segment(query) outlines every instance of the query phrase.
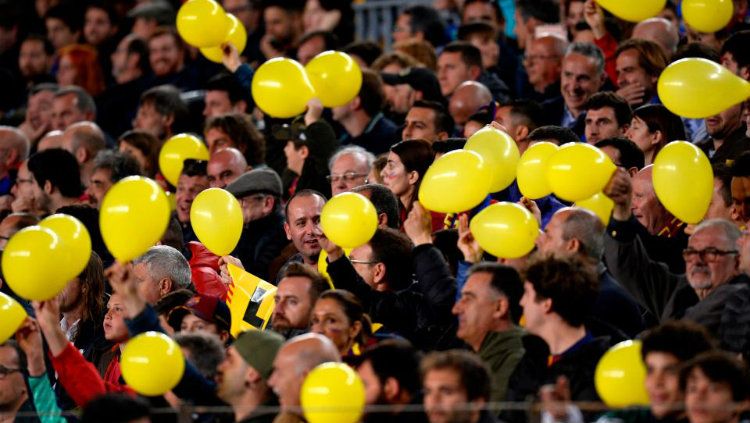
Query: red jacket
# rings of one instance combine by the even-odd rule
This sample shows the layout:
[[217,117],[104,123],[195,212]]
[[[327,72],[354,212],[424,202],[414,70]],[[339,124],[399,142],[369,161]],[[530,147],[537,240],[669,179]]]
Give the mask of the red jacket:
[[227,293],[227,287],[222,281],[219,275],[220,270],[218,262],[219,257],[212,253],[202,244],[196,241],[192,241],[187,244],[192,256],[189,262],[192,274],[192,281],[198,293],[205,295],[217,297],[226,301]]

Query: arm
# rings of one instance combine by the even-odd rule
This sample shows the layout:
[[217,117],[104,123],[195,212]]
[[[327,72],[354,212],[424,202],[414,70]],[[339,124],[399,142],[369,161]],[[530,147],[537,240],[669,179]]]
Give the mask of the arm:
[[617,40],[606,30],[604,13],[601,7],[593,0],[586,0],[584,8],[584,18],[586,22],[591,28],[595,39],[595,43],[603,52],[605,59],[605,70],[610,80],[616,85],[617,81],[615,54],[618,44]]

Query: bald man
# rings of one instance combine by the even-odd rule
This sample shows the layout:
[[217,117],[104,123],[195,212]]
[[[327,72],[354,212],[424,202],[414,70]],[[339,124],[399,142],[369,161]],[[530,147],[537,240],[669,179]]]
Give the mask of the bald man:
[[94,159],[98,152],[104,149],[106,145],[105,136],[103,132],[96,123],[88,121],[84,121],[71,124],[66,128],[62,134],[62,143],[61,147],[74,155],[79,164],[81,176],[81,180],[84,186],[88,186],[92,172],[93,174]]
[[247,162],[243,154],[237,148],[225,148],[214,153],[211,157],[207,165],[207,169],[208,179],[210,187],[224,188],[249,169]]
[[492,94],[488,88],[479,82],[473,81],[467,81],[460,84],[456,89],[450,99],[449,106],[449,112],[458,126],[463,126],[471,115],[477,112],[481,107],[489,105],[493,100]]
[[530,41],[525,53],[523,64],[528,76],[529,83],[534,90],[529,95],[530,99],[540,102],[554,98],[560,95],[560,81],[562,65],[562,59],[568,44],[567,41],[555,36],[543,36]]
[[658,17],[653,17],[640,22],[634,27],[631,38],[637,38],[652,41],[659,45],[662,49],[666,57],[669,58],[676,52],[679,41],[679,33],[677,28],[667,19]]
[[48,132],[41,138],[37,144],[37,152],[55,148],[63,148],[63,132],[60,130],[53,130]]
[[0,195],[8,195],[15,179],[10,172],[16,172],[24,161],[28,158],[30,147],[30,142],[26,135],[20,130],[16,128],[8,126],[0,126]]

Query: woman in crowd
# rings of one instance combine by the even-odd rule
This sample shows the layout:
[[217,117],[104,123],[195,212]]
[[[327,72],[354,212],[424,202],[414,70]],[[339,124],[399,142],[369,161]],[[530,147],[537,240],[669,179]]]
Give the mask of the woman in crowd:
[[124,133],[118,140],[119,147],[119,151],[125,154],[132,156],[140,165],[144,175],[148,177],[153,178],[158,171],[158,157],[161,144],[157,138],[147,132],[139,130],[132,130]]
[[71,85],[76,85],[81,87],[94,97],[102,93],[105,88],[105,83],[102,70],[98,60],[98,56],[96,50],[90,46],[78,44],[74,44],[65,47],[60,50],[58,66],[57,79],[58,84],[62,86]]
[[322,293],[316,302],[311,315],[311,332],[323,334],[333,342],[343,357],[353,354],[352,348],[356,345],[360,348],[364,346],[371,333],[369,317],[365,314],[361,302],[353,294],[345,290],[330,290]]
[[682,120],[662,105],[654,104],[648,104],[640,107],[634,110],[631,124],[626,133],[626,137],[635,143],[644,153],[646,166],[652,164],[657,154],[667,143],[677,140],[685,140],[686,136]]

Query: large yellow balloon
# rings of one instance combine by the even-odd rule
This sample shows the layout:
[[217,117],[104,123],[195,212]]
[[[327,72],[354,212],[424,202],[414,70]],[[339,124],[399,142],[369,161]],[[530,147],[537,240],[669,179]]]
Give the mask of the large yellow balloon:
[[490,167],[493,175],[489,190],[491,192],[497,192],[502,190],[509,186],[516,177],[516,173],[520,155],[517,145],[511,136],[505,132],[492,127],[488,125],[478,131],[468,139],[464,148],[478,153]]
[[587,199],[576,202],[575,206],[586,209],[596,214],[606,227],[609,222],[614,206],[614,202],[607,196],[600,192]]
[[632,22],[638,22],[655,16],[664,9],[667,0],[629,0],[625,1],[621,0],[597,0],[596,3],[616,16],[624,20]]
[[84,270],[88,263],[91,256],[92,247],[91,240],[89,233],[85,226],[76,218],[65,214],[56,214],[46,218],[40,222],[39,226],[45,227],[54,231],[65,245],[71,256],[70,261],[66,269],[69,272],[68,279],[72,279],[77,276]]
[[538,199],[546,196],[550,194],[552,190],[547,181],[546,175],[547,161],[559,148],[556,144],[549,142],[538,142],[527,149],[521,157],[517,166],[517,182],[521,193],[526,197],[532,199]]
[[686,223],[693,224],[700,222],[705,215],[709,207],[713,191],[713,172],[709,160],[701,150],[691,143],[683,141],[677,141],[668,144],[658,153],[654,162],[653,175],[653,184],[656,195],[665,208],[676,217]]
[[334,197],[324,205],[321,214],[321,227],[326,237],[335,244],[343,248],[355,248],[368,242],[374,234],[378,225],[377,211],[368,198],[358,193],[346,192]]
[[12,337],[24,321],[27,315],[22,306],[15,300],[9,296],[1,292],[0,293],[0,345]]
[[685,58],[671,64],[661,73],[657,85],[658,95],[663,104],[671,111],[680,116],[690,118],[705,118],[719,113],[734,105],[738,104],[750,97],[750,83],[744,80],[719,64],[709,60],[700,58]]
[[482,157],[477,152],[466,150],[456,150],[443,155],[431,165],[423,177],[418,195],[420,203],[428,210],[446,213],[460,212],[470,210],[484,200],[488,194],[492,177],[492,171]]
[[483,249],[496,257],[505,258],[519,258],[529,253],[534,247],[536,238],[539,234],[539,228],[538,223],[532,214],[525,208],[517,203],[501,202],[493,204],[479,212],[470,222],[470,229],[474,237]]
[[364,412],[365,398],[365,391],[363,382],[357,372],[346,364],[330,362],[322,364],[313,369],[306,377],[301,388],[301,404],[305,418],[310,423],[357,423]]
[[199,48],[217,46],[226,40],[227,34],[230,29],[230,21],[222,7],[215,0],[191,0],[181,6],[176,17],[176,25],[179,34],[186,43],[192,46]]
[[607,184],[616,168],[609,157],[599,149],[591,145],[583,143],[572,143],[564,145],[553,155],[548,159],[547,168],[547,181],[553,192],[558,197],[568,201],[578,201],[586,199],[601,191]]
[[360,90],[362,82],[362,73],[358,63],[345,53],[334,51],[326,51],[315,56],[305,67],[310,80],[317,96],[325,107],[334,107],[341,106],[349,102],[357,96]]
[[301,114],[306,110],[307,104],[315,95],[315,90],[303,66],[296,61],[285,58],[274,58],[263,63],[258,69],[252,79],[252,95],[255,102],[262,111],[272,117],[281,118],[289,118]]
[[617,344],[604,354],[597,365],[595,372],[595,386],[598,394],[608,407],[623,407],[639,405],[648,405],[649,401],[644,385],[646,372],[641,356],[641,344],[639,340],[625,341]]
[[123,378],[129,387],[141,394],[147,396],[157,396],[162,395],[176,386],[182,377],[185,365],[185,361],[181,349],[177,343],[166,335],[158,332],[147,332],[139,335],[127,342],[122,352],[120,363]]
[[694,30],[705,33],[711,33],[716,32],[722,29],[729,23],[734,13],[734,9],[732,0],[683,0],[681,4],[682,13],[686,23]]
[[108,191],[103,200],[100,212],[100,227],[105,244],[114,257],[121,262],[127,262],[141,255],[160,240],[167,228],[170,216],[170,206],[165,194],[155,181],[144,177],[133,176],[122,179],[118,182]]
[[2,267],[5,280],[15,293],[24,299],[40,301],[47,300],[57,295],[74,275],[70,268],[72,255],[67,246],[58,235],[51,229],[39,226],[32,226],[23,229],[12,236],[5,248],[2,258]]
[[[230,28],[224,42],[228,42],[235,46],[240,54],[244,50],[247,40],[247,34],[244,26],[233,14],[227,14],[227,16],[230,21]],[[217,63],[222,63],[223,54],[220,45],[200,48],[200,52],[208,59]]]
[[239,241],[243,225],[242,209],[238,201],[232,194],[221,188],[210,188],[198,194],[191,205],[190,214],[191,224],[198,238],[210,251],[218,256],[225,256],[232,252]]
[[176,186],[184,164],[184,160],[188,159],[209,160],[209,153],[207,148],[203,141],[193,135],[182,133],[174,136],[167,140],[160,150],[159,159],[159,167],[162,174],[172,185]]

